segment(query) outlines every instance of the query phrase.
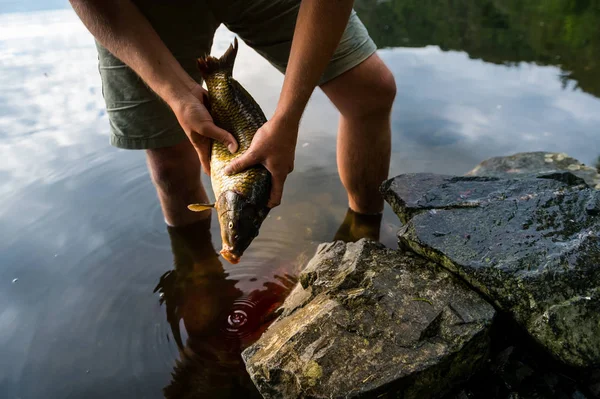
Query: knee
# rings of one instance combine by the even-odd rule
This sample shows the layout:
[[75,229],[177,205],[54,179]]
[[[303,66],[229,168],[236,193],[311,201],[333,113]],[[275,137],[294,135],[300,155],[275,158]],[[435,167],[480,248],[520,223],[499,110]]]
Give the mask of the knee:
[[395,99],[397,90],[394,75],[379,57],[374,56],[363,63],[337,82],[325,88],[329,95],[344,117],[351,119],[362,119],[385,118],[389,116]]
[[186,179],[182,176],[180,168],[177,164],[170,162],[160,162],[152,165],[150,169],[152,180],[157,189],[163,193],[169,195],[174,195],[179,194],[184,187]]
[[391,110],[397,93],[397,89],[395,79],[391,71],[383,64],[382,67],[378,74],[375,76],[371,88],[371,92],[369,96],[366,96],[371,100],[365,103],[365,109],[371,114],[381,115],[382,113],[389,114]]
[[[176,149],[170,148],[171,149],[148,150],[147,155],[148,165],[153,183],[160,192],[169,196],[179,196],[188,192],[194,192],[200,183],[200,176],[199,161],[190,157],[188,153],[179,151]],[[196,157],[195,153],[191,154]]]
[[376,75],[370,78],[368,83],[363,86],[363,90],[355,97],[355,102],[346,112],[342,112],[345,117],[353,119],[357,118],[362,120],[385,119],[389,118],[396,95],[396,85],[394,77],[390,70],[385,68]]

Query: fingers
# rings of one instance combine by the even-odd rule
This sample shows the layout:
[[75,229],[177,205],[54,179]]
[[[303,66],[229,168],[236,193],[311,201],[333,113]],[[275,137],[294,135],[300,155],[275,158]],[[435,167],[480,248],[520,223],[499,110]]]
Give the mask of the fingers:
[[223,170],[226,175],[231,175],[239,173],[252,166],[261,162],[259,160],[251,150],[231,161],[229,165]]
[[285,181],[287,177],[287,174],[272,174],[272,187],[270,197],[267,205],[270,209],[280,205],[282,197],[283,189]]
[[210,156],[211,144],[209,139],[200,135],[196,135],[195,139],[192,143],[197,153],[200,160],[203,171],[208,175],[210,175]]
[[[231,153],[237,152],[239,147],[237,141],[231,133],[217,126],[214,122],[210,113],[202,101],[195,101],[176,109],[176,115],[179,122],[192,142],[194,143],[200,140],[200,136],[218,141],[225,145]],[[204,90],[198,89],[196,93],[198,99],[204,97]]]
[[199,133],[204,136],[211,138],[220,142],[227,147],[230,152],[235,153],[238,149],[238,144],[234,137],[230,133],[225,130],[220,128],[213,123],[207,123],[204,129]]
[[198,152],[202,168],[206,174],[210,176],[210,145],[206,145],[201,148]]

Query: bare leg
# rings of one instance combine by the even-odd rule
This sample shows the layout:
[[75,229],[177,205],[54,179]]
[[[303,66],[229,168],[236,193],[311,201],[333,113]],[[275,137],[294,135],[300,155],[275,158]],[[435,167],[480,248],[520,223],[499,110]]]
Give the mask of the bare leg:
[[200,163],[196,152],[188,140],[171,147],[147,150],[147,164],[160,201],[166,223],[171,226],[181,226],[190,224],[210,217],[210,211],[200,212],[195,212],[188,210],[187,205],[191,203],[207,202],[208,198],[201,181]]
[[337,163],[341,180],[348,193],[349,208],[359,214],[378,214],[383,211],[384,201],[379,192],[379,186],[387,177],[389,169],[391,146],[391,134],[390,117],[392,105],[396,94],[396,88],[393,75],[378,56],[374,54],[359,65],[322,86],[323,90],[341,113],[337,142]]

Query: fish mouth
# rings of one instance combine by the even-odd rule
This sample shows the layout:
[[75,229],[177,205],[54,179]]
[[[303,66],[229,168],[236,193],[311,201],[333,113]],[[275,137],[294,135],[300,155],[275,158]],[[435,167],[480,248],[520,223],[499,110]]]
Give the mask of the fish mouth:
[[230,248],[228,248],[224,247],[220,252],[220,253],[229,263],[233,264],[237,264],[240,260],[240,256],[236,254],[233,253]]

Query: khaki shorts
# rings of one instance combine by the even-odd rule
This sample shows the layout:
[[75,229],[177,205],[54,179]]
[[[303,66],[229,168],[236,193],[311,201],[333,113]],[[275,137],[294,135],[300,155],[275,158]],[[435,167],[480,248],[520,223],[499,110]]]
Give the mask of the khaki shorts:
[[[176,1],[136,0],[137,4],[184,69],[198,82],[202,81],[196,66],[196,58],[210,53],[215,31],[222,23],[279,70],[285,73],[300,0],[180,0]],[[110,143],[116,147],[127,149],[150,149],[176,145],[187,138],[172,111],[133,71],[96,42],[99,58],[99,68],[111,131]],[[376,51],[376,46],[356,14],[353,10],[347,26],[337,49],[318,84],[323,84],[361,63]]]

